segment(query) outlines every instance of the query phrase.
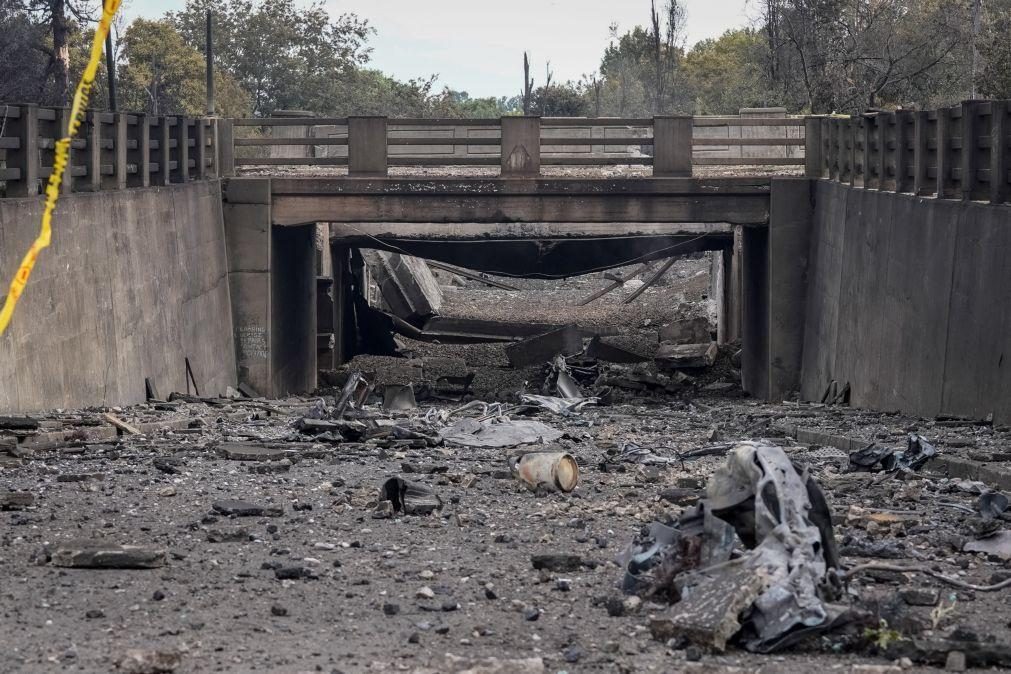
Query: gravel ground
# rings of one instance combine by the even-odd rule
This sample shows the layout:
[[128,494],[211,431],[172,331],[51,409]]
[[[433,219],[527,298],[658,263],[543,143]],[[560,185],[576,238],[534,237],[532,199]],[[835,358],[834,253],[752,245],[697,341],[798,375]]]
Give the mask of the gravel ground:
[[[614,559],[646,524],[682,513],[670,490],[699,494],[723,455],[681,460],[684,453],[728,441],[762,438],[781,445],[793,460],[808,467],[825,492],[844,562],[924,563],[945,575],[981,585],[1011,577],[1011,565],[999,555],[959,551],[984,528],[1003,531],[1007,521],[980,522],[973,485],[944,478],[929,467],[906,476],[846,472],[846,452],[792,439],[802,428],[874,440],[902,448],[910,431],[924,435],[942,454],[1002,462],[1011,436],[1010,429],[960,420],[927,420],[819,405],[765,403],[688,386],[676,396],[632,396],[569,418],[540,413],[539,421],[566,433],[556,444],[580,462],[581,482],[572,494],[532,492],[507,472],[508,449],[476,449],[382,436],[347,441],[299,432],[301,417],[324,414],[333,397],[262,401],[180,402],[110,410],[144,435],[116,435],[97,410],[42,414],[39,430],[0,430],[0,616],[0,672],[542,672],[871,672],[932,671],[923,661],[922,642],[955,637],[971,658],[1008,649],[1011,638],[1008,593],[962,590],[921,575],[874,571],[856,575],[841,602],[861,613],[861,622],[772,655],[750,654],[733,645],[724,654],[652,638],[650,621],[673,613],[665,603],[627,598],[616,587],[622,573]],[[448,294],[447,309],[464,315],[492,305],[499,316],[524,316],[532,320],[571,316],[570,302],[602,284],[600,277],[562,283],[522,282],[526,290],[511,296],[473,287]],[[671,296],[684,293],[685,312],[702,307],[699,260],[683,262],[688,273],[626,313],[612,298],[596,308],[593,321],[643,331],[680,314]],[[135,544],[166,553],[152,569],[96,569],[59,566],[80,539],[111,545]],[[399,475],[432,487],[444,505],[433,515],[387,515],[377,499],[384,480]],[[393,423],[432,434],[441,423],[432,419],[458,405],[443,401],[395,416],[371,404],[362,413],[380,428]],[[463,358],[472,368],[498,372],[501,346],[461,347],[424,345],[430,356]],[[628,441],[652,449],[664,464],[613,463],[613,453]],[[535,570],[531,557],[543,554],[576,554],[581,564],[567,571]],[[229,515],[226,499],[242,499],[262,509],[251,516]],[[236,460],[249,447],[275,449],[273,461]],[[723,358],[716,382],[733,382],[738,372]]]

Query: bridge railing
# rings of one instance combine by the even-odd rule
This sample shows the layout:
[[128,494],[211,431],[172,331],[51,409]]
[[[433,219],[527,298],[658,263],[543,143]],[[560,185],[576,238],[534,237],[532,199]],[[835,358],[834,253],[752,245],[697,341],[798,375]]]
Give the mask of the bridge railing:
[[[87,111],[80,132],[71,144],[70,161],[65,171],[62,188],[64,192],[83,192],[163,185],[220,177],[223,160],[217,151],[226,149],[219,141],[219,119]],[[0,194],[12,197],[40,195],[52,171],[55,144],[66,128],[70,112],[68,108],[52,108],[29,105],[0,105]]]
[[1008,101],[977,101],[937,110],[882,112],[849,117],[812,117],[807,120],[807,139],[806,174],[869,189],[943,198],[1007,203],[1011,198],[1011,165],[1009,151],[1011,143],[1011,106]]
[[693,166],[804,166],[804,118],[781,115],[705,117],[677,116],[646,118],[547,118],[514,116],[491,119],[397,119],[381,117],[312,118],[302,115],[231,120],[234,167],[300,166],[346,167],[350,175],[386,175],[390,167],[439,167],[460,166],[499,167],[503,176],[537,176],[543,166],[652,166],[654,176],[691,176]]

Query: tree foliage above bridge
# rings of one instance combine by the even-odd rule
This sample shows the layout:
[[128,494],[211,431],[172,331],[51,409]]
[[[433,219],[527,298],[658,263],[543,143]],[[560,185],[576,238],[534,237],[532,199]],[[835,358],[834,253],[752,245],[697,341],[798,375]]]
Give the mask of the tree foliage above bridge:
[[[751,0],[752,24],[688,46],[685,37],[692,20],[683,0],[635,0],[643,5],[643,25],[622,29],[612,25],[612,38],[594,72],[576,81],[556,82],[547,62],[543,77],[534,75],[527,107],[531,113],[549,116],[593,115],[637,117],[672,113],[733,114],[743,107],[783,106],[791,112],[853,112],[875,107],[919,106],[930,109],[972,97],[1011,98],[1011,0]],[[204,108],[205,11],[210,10],[215,20],[216,96],[219,112],[228,116],[267,115],[278,109],[303,109],[326,115],[384,114],[391,116],[490,117],[522,111],[522,62],[517,63],[517,88],[495,98],[472,99],[466,92],[436,87],[438,75],[402,82],[370,67],[372,29],[365,18],[352,14],[332,15],[321,0],[307,5],[297,0],[187,0],[185,7],[156,21],[140,19],[116,29],[116,60],[119,70],[120,107],[151,112],[197,114]],[[66,104],[70,81],[79,75],[87,50],[95,6],[87,0],[1,0],[0,13],[0,100]],[[100,107],[106,99],[104,74],[97,82],[92,102]]]

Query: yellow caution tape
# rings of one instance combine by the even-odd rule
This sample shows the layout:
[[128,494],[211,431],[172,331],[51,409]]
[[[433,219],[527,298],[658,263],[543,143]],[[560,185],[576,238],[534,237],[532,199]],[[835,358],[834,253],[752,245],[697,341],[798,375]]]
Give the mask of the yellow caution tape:
[[10,321],[16,305],[27,283],[40,251],[50,245],[52,216],[58,200],[64,172],[68,162],[71,140],[76,134],[82,122],[92,86],[102,58],[104,43],[114,17],[123,0],[104,0],[102,17],[95,32],[89,60],[74,95],[68,127],[65,136],[56,142],[52,170],[45,189],[46,200],[42,218],[40,233],[23,259],[20,266],[11,283],[9,291],[0,313],[0,336],[4,333]]

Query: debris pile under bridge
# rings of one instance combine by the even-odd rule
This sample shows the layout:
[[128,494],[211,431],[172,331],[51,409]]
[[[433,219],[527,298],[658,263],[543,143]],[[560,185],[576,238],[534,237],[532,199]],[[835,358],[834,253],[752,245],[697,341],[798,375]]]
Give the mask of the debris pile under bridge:
[[[500,344],[449,345],[398,337],[400,356],[358,356],[314,394],[271,401],[228,390],[219,395],[166,394],[134,407],[59,411],[0,419],[0,560],[6,572],[0,638],[11,671],[403,671],[426,672],[685,671],[896,671],[917,668],[1011,667],[1011,535],[1007,494],[1011,487],[1011,430],[984,419],[920,419],[826,403],[759,403],[742,395],[735,346],[713,347],[700,259],[676,264],[671,285],[649,289],[630,305],[620,303],[635,287],[577,310],[578,301],[612,282],[598,276],[557,284],[513,280],[519,291],[472,281],[443,288],[445,318],[515,322],[518,316],[559,329]],[[696,354],[677,351],[684,344],[703,344]]]

